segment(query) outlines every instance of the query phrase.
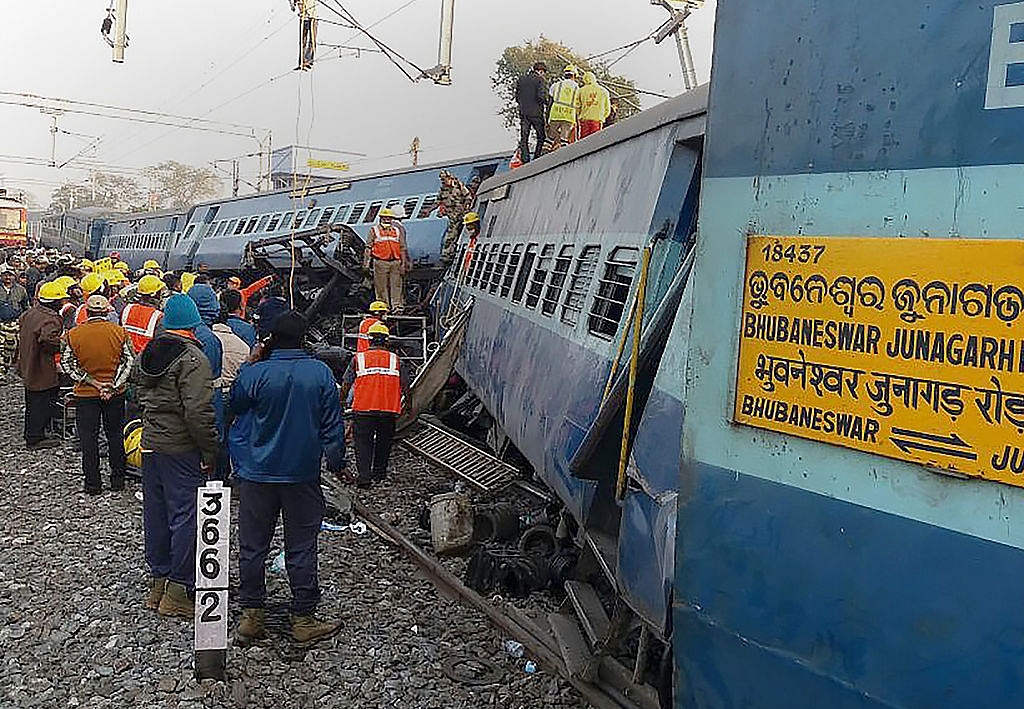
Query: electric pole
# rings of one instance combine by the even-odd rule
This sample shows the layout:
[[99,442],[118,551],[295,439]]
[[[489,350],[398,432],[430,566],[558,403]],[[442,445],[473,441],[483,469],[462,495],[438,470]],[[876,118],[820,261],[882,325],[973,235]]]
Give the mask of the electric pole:
[[118,63],[124,63],[124,52],[127,45],[126,35],[128,0],[117,0],[117,6],[115,20],[115,34],[113,50],[113,62]]
[[674,35],[676,45],[682,72],[685,90],[690,90],[697,87],[696,73],[685,22],[693,10],[702,8],[703,0],[650,0],[651,4],[663,7],[670,13],[670,17],[657,31],[654,38],[655,44],[659,44],[669,36]]

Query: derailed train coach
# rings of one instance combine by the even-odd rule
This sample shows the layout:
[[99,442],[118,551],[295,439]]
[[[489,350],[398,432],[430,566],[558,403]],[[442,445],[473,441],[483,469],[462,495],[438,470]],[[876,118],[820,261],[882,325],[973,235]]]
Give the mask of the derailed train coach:
[[[482,185],[479,198],[484,223],[475,247],[462,243],[458,269],[448,274],[444,301],[454,297],[471,308],[455,369],[542,481],[556,493],[580,528],[576,542],[587,550],[627,606],[655,636],[667,641],[671,633],[671,614],[685,347],[664,348],[669,332],[687,329],[680,304],[687,300],[699,191],[707,92],[701,88],[649,110]],[[627,407],[631,418],[628,456],[621,458],[622,433]],[[639,318],[641,336],[634,349],[630,332]]]

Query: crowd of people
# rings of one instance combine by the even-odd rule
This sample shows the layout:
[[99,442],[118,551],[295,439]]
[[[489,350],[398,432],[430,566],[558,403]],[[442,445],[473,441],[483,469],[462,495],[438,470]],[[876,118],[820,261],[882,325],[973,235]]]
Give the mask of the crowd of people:
[[[516,99],[520,117],[520,142],[517,154],[520,163],[526,164],[532,159],[593,134],[614,123],[617,115],[618,104],[605,87],[601,85],[593,71],[582,72],[573,64],[566,65],[560,77],[548,87],[547,81],[548,69],[545,62],[536,62],[530,71],[519,79],[516,89]],[[531,156],[530,141],[531,133],[535,138],[535,146]]]
[[[138,465],[142,483],[145,556],[152,577],[144,605],[166,617],[194,617],[196,522],[196,490],[214,477],[238,489],[239,593],[244,610],[236,639],[249,643],[264,635],[265,567],[278,518],[284,518],[286,566],[292,593],[292,635],[300,643],[331,637],[340,626],[314,615],[320,595],[317,567],[317,539],[325,507],[320,485],[322,468],[363,488],[385,479],[395,423],[403,407],[408,381],[397,355],[389,351],[388,302],[374,301],[360,327],[357,350],[341,378],[304,346],[309,322],[285,300],[279,283],[270,275],[244,287],[241,278],[214,279],[207,271],[166,273],[152,260],[135,271],[114,252],[98,262],[40,250],[8,254],[0,271],[0,330],[3,334],[3,375],[16,370],[24,390],[24,438],[27,451],[62,446],[71,419],[82,455],[83,494],[102,495],[101,434],[105,438],[110,492],[123,491],[130,464]],[[350,409],[357,464],[354,472],[347,471],[344,409]]]

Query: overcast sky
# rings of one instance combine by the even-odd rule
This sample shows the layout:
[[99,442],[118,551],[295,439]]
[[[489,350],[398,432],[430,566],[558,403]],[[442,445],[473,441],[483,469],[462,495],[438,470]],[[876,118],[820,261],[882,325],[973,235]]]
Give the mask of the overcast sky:
[[[123,65],[114,64],[98,30],[109,0],[0,0],[4,29],[0,52],[0,91],[20,92],[214,119],[272,130],[275,148],[294,143],[364,153],[370,158],[350,157],[352,173],[407,163],[408,157],[389,157],[407,150],[414,136],[421,138],[423,163],[514,148],[515,141],[501,124],[489,79],[503,47],[541,36],[563,42],[583,55],[599,53],[644,37],[665,20],[666,11],[641,0],[456,0],[452,87],[411,82],[378,53],[339,57],[337,51],[319,47],[315,69],[307,73],[289,71],[297,62],[297,21],[286,0],[129,0],[128,29],[131,43]],[[132,170],[171,159],[198,165],[254,151],[255,142],[242,138],[68,114],[60,118],[60,129],[103,139],[87,159]],[[64,182],[86,180],[88,171],[29,166],[13,161],[10,156],[50,158],[50,119],[36,109],[0,104],[0,186],[28,189],[45,205],[53,188]],[[413,0],[409,6],[373,28],[371,32],[423,68],[436,65],[440,0]],[[647,41],[614,67],[644,90],[675,95],[683,89],[673,41],[656,46]],[[710,1],[688,21],[699,82],[709,77],[715,1]],[[406,4],[410,0],[344,0],[343,4],[365,27]],[[321,43],[373,46],[351,30],[323,23],[318,38]],[[62,163],[87,145],[91,139],[60,133],[57,139],[57,161]],[[244,177],[255,180],[255,164],[243,166]],[[321,7],[322,19],[340,19]],[[645,107],[659,101],[648,96]]]

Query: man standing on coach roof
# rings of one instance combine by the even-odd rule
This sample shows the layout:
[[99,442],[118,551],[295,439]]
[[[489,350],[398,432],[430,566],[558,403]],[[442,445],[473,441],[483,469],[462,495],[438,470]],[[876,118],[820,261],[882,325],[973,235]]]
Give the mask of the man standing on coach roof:
[[77,413],[76,420],[82,456],[82,462],[85,479],[84,493],[95,496],[103,491],[100,474],[99,435],[101,419],[108,446],[108,457],[110,468],[110,490],[117,491],[123,490],[126,464],[123,435],[125,412],[125,398],[124,391],[134,358],[134,352],[130,339],[123,328],[108,321],[106,317],[112,306],[103,295],[91,295],[87,301],[88,320],[69,331],[62,350],[61,367],[74,382]]
[[283,517],[286,567],[292,594],[291,612],[293,640],[302,643],[328,638],[339,630],[340,623],[318,621],[313,614],[319,601],[317,543],[324,510],[320,479],[322,460],[326,457],[328,471],[340,472],[344,464],[344,443],[340,401],[332,371],[302,348],[309,321],[294,309],[276,318],[264,352],[254,352],[255,363],[242,365],[231,391],[230,411],[238,418],[228,437],[239,494],[238,523],[239,547],[239,600],[244,612],[236,636],[241,645],[264,637],[266,588],[265,565],[279,515]]
[[196,524],[196,491],[215,468],[220,446],[213,407],[213,378],[209,363],[193,331],[202,323],[195,304],[187,295],[177,294],[168,298],[163,317],[164,331],[147,345],[133,367],[132,378],[142,414],[143,430],[142,439],[143,513],[146,559],[152,576],[145,606],[167,616],[192,618],[195,572]]
[[50,281],[39,286],[38,303],[25,312],[19,320],[19,344],[17,354],[17,369],[22,378],[25,391],[24,437],[28,450],[58,447],[60,440],[45,437],[45,432],[55,413],[59,389],[57,366],[55,356],[59,353],[61,345],[62,323],[59,312],[68,295],[66,288],[60,282]]
[[393,223],[393,212],[387,207],[379,212],[379,222],[370,229],[364,257],[364,269],[372,273],[375,296],[377,300],[388,303],[393,312],[400,313],[404,306],[404,274],[412,268],[403,234]]
[[532,71],[522,76],[517,82],[516,97],[520,118],[520,159],[524,165],[531,160],[529,140],[531,130],[535,133],[536,145],[532,158],[538,158],[542,154],[545,137],[545,118],[550,100],[546,83],[547,65],[543,62],[537,62],[532,66]]

